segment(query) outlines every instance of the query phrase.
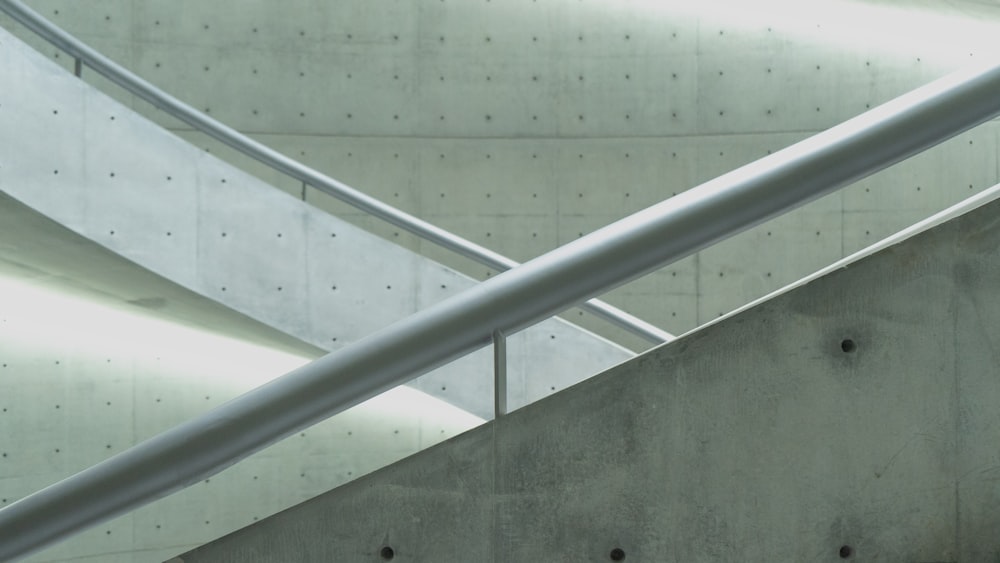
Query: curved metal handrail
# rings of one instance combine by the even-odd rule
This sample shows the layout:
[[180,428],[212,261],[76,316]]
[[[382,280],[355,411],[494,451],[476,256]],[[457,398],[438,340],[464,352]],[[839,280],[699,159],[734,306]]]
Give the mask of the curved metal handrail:
[[268,445],[461,356],[488,345],[496,335],[509,334],[552,316],[580,301],[663,266],[889,166],[1000,114],[1000,65],[951,75],[794,145],[639,212],[490,279],[290,373],[0,510],[0,561],[23,556],[88,527],[194,484]]
[[[280,153],[225,125],[172,96],[91,48],[25,5],[19,0],[0,0],[0,9],[53,45],[76,58],[78,70],[81,62],[114,83],[185,123],[253,159],[271,168],[426,240],[500,272],[516,267],[520,263],[387,204]],[[583,309],[655,344],[673,340],[673,335],[649,323],[599,300],[591,300],[578,305]]]

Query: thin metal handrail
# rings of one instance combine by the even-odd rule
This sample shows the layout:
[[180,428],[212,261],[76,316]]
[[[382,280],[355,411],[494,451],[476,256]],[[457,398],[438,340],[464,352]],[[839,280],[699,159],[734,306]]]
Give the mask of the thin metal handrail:
[[[518,262],[405,212],[301,163],[243,134],[188,105],[106,57],[46,19],[19,0],[0,0],[0,9],[33,32],[76,59],[75,72],[79,77],[81,62],[114,83],[170,115],[251,158],[273,169],[426,240],[500,272],[516,267]],[[602,301],[591,300],[578,305],[583,309],[654,344],[659,344],[674,339],[672,334]]]
[[492,342],[495,335],[509,335],[589,298],[779,215],[931,147],[1000,113],[1000,64],[953,74],[796,144],[623,219],[488,280],[251,391],[231,401],[0,510],[0,561],[23,556],[83,529],[194,484],[274,442]]

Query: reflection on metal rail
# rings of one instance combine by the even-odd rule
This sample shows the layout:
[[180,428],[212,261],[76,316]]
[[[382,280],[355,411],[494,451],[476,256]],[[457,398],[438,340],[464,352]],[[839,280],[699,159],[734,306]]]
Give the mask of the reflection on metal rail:
[[1000,114],[1000,65],[957,73],[915,91],[820,134],[644,210],[499,275],[239,397],[223,405],[0,510],[0,561],[23,556],[86,528],[194,484],[274,442],[445,363],[546,318],[592,296],[672,262],[895,163]]
[[[2,0],[0,9],[32,31],[75,58],[75,74],[81,76],[81,63],[94,70],[114,83],[145,100],[166,113],[263,164],[415,235],[497,271],[502,272],[519,265],[515,261],[398,209],[319,172],[256,141],[221,123],[170,95],[94,50],[26,6],[19,0]],[[608,321],[654,344],[659,344],[674,339],[672,334],[597,299],[579,304],[580,308]]]

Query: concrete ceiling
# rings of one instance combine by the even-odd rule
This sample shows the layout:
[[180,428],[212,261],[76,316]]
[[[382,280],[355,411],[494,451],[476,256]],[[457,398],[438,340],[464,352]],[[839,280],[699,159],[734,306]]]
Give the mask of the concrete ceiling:
[[[43,216],[5,193],[0,192],[0,277],[28,283],[33,286],[170,322],[177,323],[305,357],[318,357],[323,351],[179,286],[164,278],[151,272]],[[3,301],[0,297],[0,315]]]

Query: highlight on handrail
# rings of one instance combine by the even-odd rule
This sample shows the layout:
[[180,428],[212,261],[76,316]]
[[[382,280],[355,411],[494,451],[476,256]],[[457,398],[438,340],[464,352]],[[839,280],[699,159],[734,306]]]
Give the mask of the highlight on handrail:
[[[238,132],[172,96],[91,48],[28,7],[20,0],[0,0],[0,9],[36,34],[75,58],[75,75],[80,76],[81,62],[112,82],[150,103],[157,108],[249,157],[273,169],[426,240],[500,272],[514,268],[520,263],[396,208],[286,156]],[[672,334],[600,300],[590,300],[577,305],[582,309],[654,344],[660,344],[674,339]]]
[[465,354],[489,345],[496,335],[510,335],[597,294],[659,268],[900,161],[1000,114],[1000,64],[962,71],[932,83],[805,140],[632,215],[501,274],[279,378],[62,481],[0,509],[0,561],[23,556],[81,530],[196,483],[272,443]]

